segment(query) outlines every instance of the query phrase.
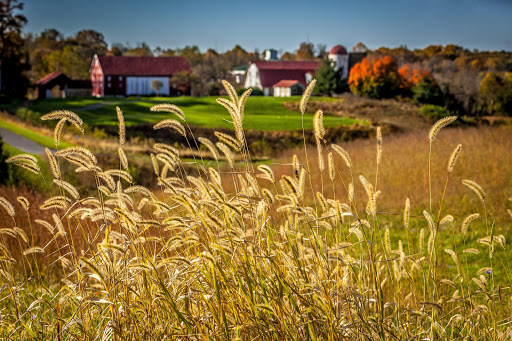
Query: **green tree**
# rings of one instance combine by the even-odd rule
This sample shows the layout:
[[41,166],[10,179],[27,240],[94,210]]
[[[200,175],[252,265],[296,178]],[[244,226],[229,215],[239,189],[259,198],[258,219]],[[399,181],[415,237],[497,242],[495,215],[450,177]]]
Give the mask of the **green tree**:
[[163,82],[157,79],[153,79],[151,82],[151,88],[155,91],[157,97],[159,92],[163,86]]
[[342,92],[343,88],[343,83],[341,79],[342,73],[342,67],[337,72],[335,69],[335,63],[327,59],[323,59],[321,65],[316,72],[315,77],[317,81],[316,89],[318,93],[324,94],[330,96],[334,93],[338,93]]
[[314,55],[314,47],[312,43],[302,42],[304,43],[301,43],[299,48],[296,53],[296,59],[302,61],[307,61],[314,60],[315,56]]
[[420,81],[412,88],[413,98],[416,102],[428,104],[443,105],[443,95],[442,91],[435,81],[432,77],[422,77]]
[[26,17],[16,12],[23,10],[23,4],[18,2],[18,0],[5,0],[0,2],[0,50],[1,72],[1,84],[0,93],[9,98],[22,98],[26,93],[28,85],[28,80],[25,73],[29,69],[28,58],[24,49],[24,40],[21,36],[21,28],[27,23]]

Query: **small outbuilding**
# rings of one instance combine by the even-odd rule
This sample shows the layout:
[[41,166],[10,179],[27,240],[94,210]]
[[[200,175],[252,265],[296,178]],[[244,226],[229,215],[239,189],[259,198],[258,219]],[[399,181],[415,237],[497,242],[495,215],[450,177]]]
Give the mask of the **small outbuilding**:
[[75,80],[71,79],[61,72],[52,72],[39,80],[36,84],[37,97],[38,99],[53,98],[82,97],[86,97],[91,96],[92,90],[92,85],[90,80]]
[[277,83],[273,85],[273,91],[274,97],[288,97],[297,95],[301,95],[304,91],[305,87],[302,83],[297,80],[282,80]]

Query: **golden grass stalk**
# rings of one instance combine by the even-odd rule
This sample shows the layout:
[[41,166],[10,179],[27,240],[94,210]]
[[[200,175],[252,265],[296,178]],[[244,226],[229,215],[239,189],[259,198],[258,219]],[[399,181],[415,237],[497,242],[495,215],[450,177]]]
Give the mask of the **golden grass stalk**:
[[380,126],[376,128],[377,146],[377,159],[376,157],[377,162],[377,166],[381,163],[382,153],[382,146],[383,142],[381,128]]
[[185,121],[185,116],[182,110],[177,106],[173,104],[163,103],[165,104],[159,104],[155,105],[150,108],[150,111],[155,112],[167,112],[172,113],[179,117],[181,119]]
[[184,127],[179,121],[172,119],[166,119],[159,122],[153,126],[154,130],[156,130],[166,128],[170,128],[174,130],[184,137],[186,136],[186,132]]
[[56,110],[42,116],[40,120],[60,120],[64,119],[70,122],[71,123],[79,130],[83,133],[83,122],[81,118],[76,114],[68,110]]
[[387,255],[391,255],[391,251],[390,237],[390,233],[389,228],[386,228],[385,232],[384,241],[384,247],[387,254]]
[[212,155],[215,160],[218,161],[219,159],[219,153],[213,142],[208,139],[203,137],[199,137],[198,140],[201,143],[208,148]]
[[265,165],[258,165],[257,168],[259,170],[264,174],[259,175],[258,177],[269,180],[270,181],[274,184],[275,180],[274,174],[272,170],[269,166]]
[[55,144],[58,145],[60,144],[60,141],[63,127],[66,122],[66,119],[64,118],[57,123],[54,129],[54,136]]
[[56,184],[71,195],[72,198],[76,200],[79,199],[80,196],[78,190],[72,185],[68,182],[62,180],[56,179],[55,179],[52,181]]
[[236,91],[232,85],[228,82],[226,80],[222,80],[222,84],[224,87],[230,98],[232,102],[236,107],[240,107],[239,104],[238,95]]
[[244,117],[245,104],[247,100],[250,96],[252,92],[252,89],[249,88],[240,96],[238,105],[239,109],[240,120],[243,121]]
[[0,204],[9,215],[13,217],[15,216],[15,212],[14,208],[10,202],[5,198],[1,196],[0,197]]
[[448,164],[447,169],[448,173],[452,173],[456,164],[458,158],[461,150],[462,146],[460,143],[454,150],[451,155]]
[[30,204],[29,206],[29,202],[28,199],[22,196],[18,196],[17,199],[17,201],[21,204],[24,209],[28,211]]
[[429,132],[429,140],[431,144],[434,140],[439,131],[448,125],[454,122],[457,118],[456,116],[448,116],[437,121],[431,128]]
[[466,217],[463,222],[461,227],[461,231],[464,237],[466,235],[468,230],[469,224],[481,216],[480,215],[479,213],[475,213]]
[[222,151],[231,167],[234,167],[234,158],[233,154],[229,148],[228,146],[221,142],[217,142],[216,144],[217,148],[221,150]]
[[239,141],[233,137],[227,134],[220,132],[216,131],[214,132],[215,136],[219,139],[219,141],[235,150],[236,151],[240,151],[242,146],[241,145]]
[[46,148],[45,147],[45,151],[49,161],[50,169],[52,173],[55,178],[60,178],[61,176],[60,169],[57,162],[56,158],[53,155],[50,149]]
[[352,168],[352,161],[348,152],[343,148],[338,145],[334,144],[331,145],[331,146],[335,152],[337,152],[339,156],[343,159],[345,163],[348,168]]
[[122,147],[119,147],[118,150],[118,154],[120,161],[121,168],[127,170],[129,166],[128,163],[127,157]]
[[321,141],[324,139],[325,133],[325,129],[323,123],[323,112],[319,109],[314,115],[313,123],[313,127],[314,133],[316,139]]
[[125,143],[126,139],[125,130],[126,130],[125,125],[124,116],[119,106],[116,106],[116,110],[119,123],[119,142],[121,145]]
[[310,97],[313,92],[314,88],[316,84],[316,78],[309,83],[304,92],[301,98],[299,105],[299,109],[302,115],[304,115],[306,111],[308,102]]
[[328,154],[328,162],[329,178],[332,180],[330,181],[334,181],[336,172],[335,165],[332,153],[330,151]]
[[26,169],[38,175],[41,174],[40,171],[39,164],[38,166],[37,160],[34,156],[27,154],[18,154],[20,155],[16,155],[9,158],[4,162],[9,163],[11,163],[15,165]]
[[485,204],[485,193],[482,187],[475,182],[471,180],[464,179],[463,181],[462,179],[462,184],[463,184],[474,192],[482,202],[483,203]]
[[404,212],[403,221],[404,219],[404,225],[407,230],[409,227],[410,209],[410,202],[409,198],[406,198]]

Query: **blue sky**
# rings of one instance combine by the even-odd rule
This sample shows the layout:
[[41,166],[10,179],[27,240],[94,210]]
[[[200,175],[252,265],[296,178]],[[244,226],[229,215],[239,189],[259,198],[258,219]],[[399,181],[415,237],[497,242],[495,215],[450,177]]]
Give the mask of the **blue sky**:
[[145,41],[152,47],[174,48],[197,44],[203,52],[210,47],[222,52],[238,44],[248,50],[272,48],[284,51],[295,51],[301,42],[308,41],[317,44],[326,44],[328,48],[340,43],[349,49],[360,40],[372,49],[382,46],[394,47],[405,45],[411,49],[424,47],[431,44],[443,44],[454,43],[470,49],[512,51],[512,0],[397,0],[315,1],[261,0],[255,1],[233,0],[168,0],[126,0],[122,1],[106,0],[22,0],[25,4],[24,13],[29,21],[24,31],[38,33],[47,28],[55,28],[65,35],[71,35],[82,29],[94,29],[103,33],[108,43],[120,43],[132,46]]

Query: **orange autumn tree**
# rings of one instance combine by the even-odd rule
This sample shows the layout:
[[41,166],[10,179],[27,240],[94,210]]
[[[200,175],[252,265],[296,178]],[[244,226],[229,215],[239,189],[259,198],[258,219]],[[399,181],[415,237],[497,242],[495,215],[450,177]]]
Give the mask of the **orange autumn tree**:
[[430,71],[424,69],[416,68],[408,64],[406,64],[398,71],[400,79],[400,88],[402,96],[412,97],[415,101],[420,103],[442,105],[443,101],[443,94],[434,77]]
[[361,95],[365,95],[374,98],[387,98],[396,96],[398,94],[400,87],[400,80],[398,72],[398,67],[396,62],[391,56],[387,56],[380,58],[365,57],[361,62],[354,65],[350,72],[348,81],[351,92]]

